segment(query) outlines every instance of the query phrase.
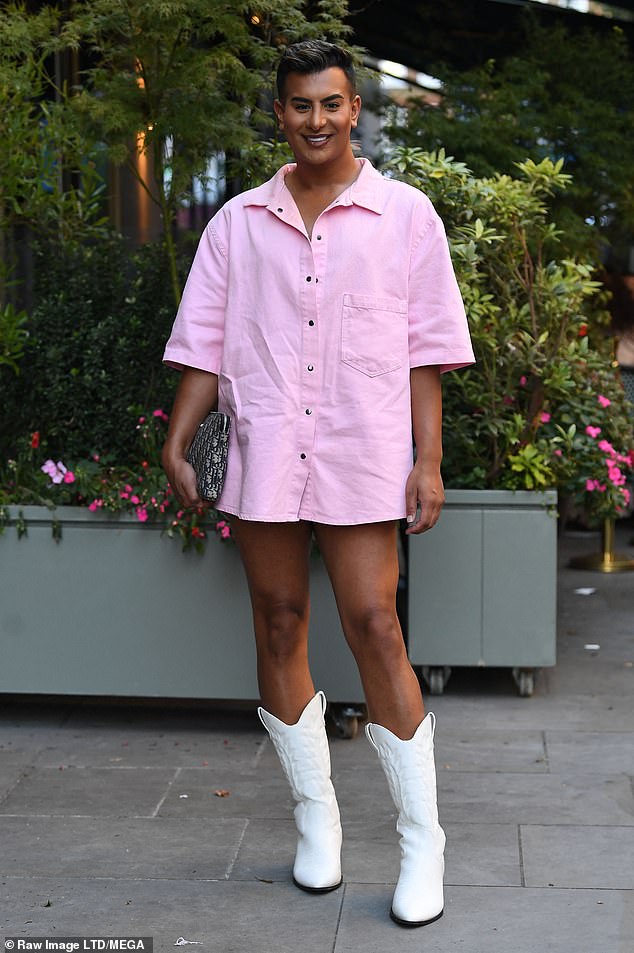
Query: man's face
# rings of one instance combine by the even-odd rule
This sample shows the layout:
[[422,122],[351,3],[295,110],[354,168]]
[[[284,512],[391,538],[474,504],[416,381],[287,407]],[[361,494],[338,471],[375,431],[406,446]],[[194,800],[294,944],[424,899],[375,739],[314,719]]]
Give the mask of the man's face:
[[350,84],[343,70],[336,66],[314,74],[291,73],[287,76],[284,103],[276,99],[274,107],[279,123],[298,162],[319,165],[335,162],[349,153],[351,128],[356,128],[361,104],[360,96],[352,94]]

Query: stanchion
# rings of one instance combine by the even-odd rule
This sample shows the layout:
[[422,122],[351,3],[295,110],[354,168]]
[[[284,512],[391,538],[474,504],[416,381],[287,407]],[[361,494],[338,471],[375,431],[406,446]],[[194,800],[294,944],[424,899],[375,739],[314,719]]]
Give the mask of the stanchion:
[[585,556],[575,557],[571,559],[569,564],[571,568],[597,571],[608,573],[634,571],[634,559],[614,552],[615,538],[615,519],[605,519],[602,528],[601,537],[602,551]]

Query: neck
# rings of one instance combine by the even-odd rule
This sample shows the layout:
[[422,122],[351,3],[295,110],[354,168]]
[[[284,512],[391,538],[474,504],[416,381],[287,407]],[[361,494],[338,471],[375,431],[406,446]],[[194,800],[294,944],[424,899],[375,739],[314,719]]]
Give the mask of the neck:
[[351,184],[356,178],[359,173],[359,167],[351,150],[346,157],[338,162],[335,166],[329,164],[316,166],[304,163],[297,162],[296,167],[291,174],[293,183],[304,191],[317,190],[327,190]]

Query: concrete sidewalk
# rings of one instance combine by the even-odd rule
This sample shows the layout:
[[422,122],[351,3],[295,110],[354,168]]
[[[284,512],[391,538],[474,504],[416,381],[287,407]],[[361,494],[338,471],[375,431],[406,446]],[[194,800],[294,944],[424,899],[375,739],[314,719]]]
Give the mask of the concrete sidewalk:
[[[291,799],[271,745],[253,711],[95,704],[94,700],[4,700],[0,720],[0,936],[151,935],[156,951],[172,950],[181,936],[208,953],[397,953],[404,951],[483,953],[633,953],[634,940],[634,573],[609,576],[566,569],[569,555],[598,549],[598,538],[563,538],[560,543],[559,661],[556,668],[540,673],[533,698],[519,698],[509,671],[455,670],[442,697],[426,699],[439,718],[436,737],[440,819],[448,834],[445,917],[421,930],[402,930],[388,919],[399,854],[394,813],[376,756],[362,735],[353,741],[332,739],[333,773],[344,824],[344,887],[328,895],[308,895],[294,888],[289,877],[295,840]],[[631,525],[619,529],[619,547],[634,556]],[[574,594],[579,587],[597,587],[593,595]]]

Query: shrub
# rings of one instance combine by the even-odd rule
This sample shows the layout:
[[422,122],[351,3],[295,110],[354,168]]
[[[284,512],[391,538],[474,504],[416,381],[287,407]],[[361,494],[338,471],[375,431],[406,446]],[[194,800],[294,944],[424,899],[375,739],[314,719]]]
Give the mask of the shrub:
[[428,194],[446,224],[456,271],[468,315],[477,362],[473,367],[444,375],[445,478],[449,487],[520,489],[556,488],[573,495],[596,518],[615,516],[630,503],[625,477],[632,464],[632,431],[628,404],[613,365],[612,347],[601,329],[607,321],[592,263],[571,257],[564,234],[556,229],[549,216],[549,200],[555,191],[564,190],[570,182],[560,163],[546,159],[537,164],[529,160],[518,165],[518,178],[500,174],[478,179],[465,165],[444,155],[415,149],[398,149],[388,168]]
[[66,243],[60,247],[41,241],[35,247],[36,304],[25,326],[28,333],[17,379],[11,370],[0,366],[0,384],[5,399],[0,427],[0,450],[4,458],[13,455],[19,437],[37,431],[45,435],[51,455],[57,458],[87,456],[96,451],[110,455],[116,464],[128,463],[134,456],[134,419],[140,407],[170,405],[178,376],[161,365],[162,351],[173,321],[174,309],[162,245],[153,244],[131,251],[123,238],[114,234],[93,244]]

